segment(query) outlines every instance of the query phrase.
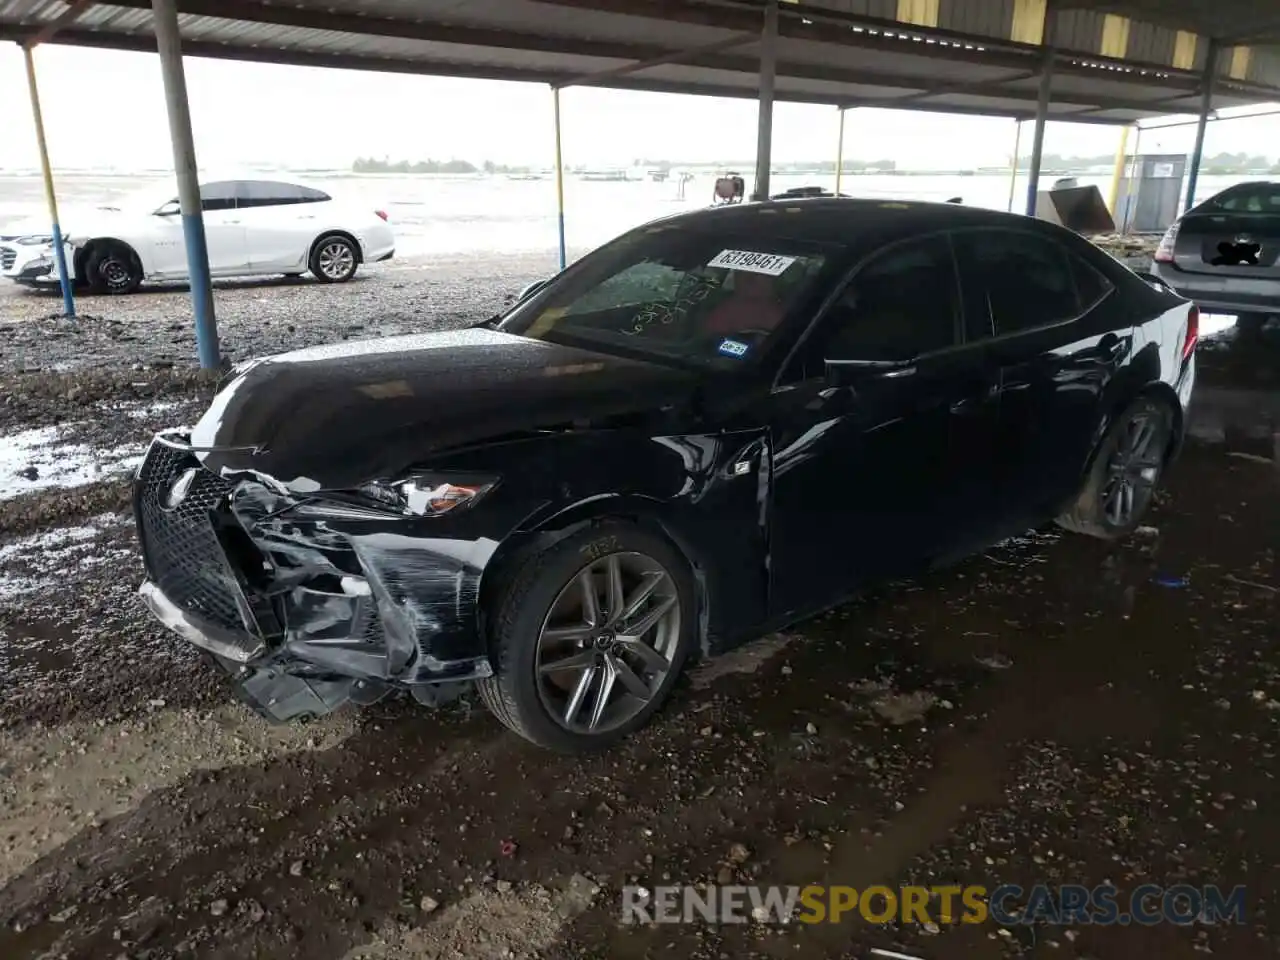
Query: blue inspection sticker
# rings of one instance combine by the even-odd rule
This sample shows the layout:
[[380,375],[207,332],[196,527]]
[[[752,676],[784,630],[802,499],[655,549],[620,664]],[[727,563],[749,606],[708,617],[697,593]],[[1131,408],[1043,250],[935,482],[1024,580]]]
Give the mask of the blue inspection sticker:
[[731,339],[725,339],[718,345],[718,352],[725,355],[740,358],[746,355],[749,349],[749,344]]

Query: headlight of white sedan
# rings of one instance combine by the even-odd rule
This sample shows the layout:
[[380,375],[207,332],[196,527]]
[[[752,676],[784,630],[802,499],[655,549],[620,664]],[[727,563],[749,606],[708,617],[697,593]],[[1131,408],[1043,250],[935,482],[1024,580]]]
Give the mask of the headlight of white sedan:
[[29,235],[19,237],[15,240],[19,245],[29,246],[44,245],[48,246],[53,244],[53,237],[50,235]]

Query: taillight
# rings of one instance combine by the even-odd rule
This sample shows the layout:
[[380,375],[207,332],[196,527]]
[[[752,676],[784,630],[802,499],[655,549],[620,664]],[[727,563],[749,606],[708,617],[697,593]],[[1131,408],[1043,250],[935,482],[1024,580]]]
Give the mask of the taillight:
[[1180,225],[1176,222],[1167,229],[1158,246],[1153,258],[1155,262],[1168,263],[1174,262],[1175,248]]
[[379,210],[375,210],[374,213],[384,221],[388,221],[389,219],[388,215],[385,211]]
[[1200,313],[1198,307],[1193,304],[1189,307],[1186,332],[1181,356],[1184,361],[1194,353],[1198,342]]

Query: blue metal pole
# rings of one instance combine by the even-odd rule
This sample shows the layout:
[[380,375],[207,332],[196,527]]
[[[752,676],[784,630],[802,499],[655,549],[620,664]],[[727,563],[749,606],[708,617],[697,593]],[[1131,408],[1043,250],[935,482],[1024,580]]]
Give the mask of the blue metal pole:
[[1208,118],[1212,108],[1212,101],[1216,76],[1219,48],[1216,40],[1209,39],[1206,60],[1202,81],[1200,113],[1198,117],[1195,141],[1191,158],[1184,212],[1192,209],[1195,204],[1195,198],[1203,155]]
[[559,254],[559,269],[563,271],[567,264],[565,225],[565,206],[563,176],[560,99],[560,87],[552,87],[553,101],[555,149],[555,170],[557,197],[558,234]]
[[63,238],[60,226],[53,180],[40,104],[32,49],[28,46],[23,46],[32,114],[35,128],[48,210],[50,217],[55,260],[63,299],[65,316],[74,319],[76,315],[71,277],[68,271]]
[[198,357],[202,368],[210,369],[219,366],[220,355],[199,189],[198,174],[190,117],[175,0],[152,0],[153,21],[163,80],[185,242],[196,331]]

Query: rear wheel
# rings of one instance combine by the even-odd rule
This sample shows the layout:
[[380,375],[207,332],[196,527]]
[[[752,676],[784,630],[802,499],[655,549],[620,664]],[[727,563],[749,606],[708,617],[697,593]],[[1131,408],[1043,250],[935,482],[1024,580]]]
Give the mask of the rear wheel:
[[319,282],[329,283],[346,282],[354,276],[359,262],[359,252],[354,244],[349,238],[339,235],[328,235],[320,239],[314,246],[309,263],[310,270]]
[[1162,474],[1173,437],[1173,412],[1167,403],[1144,396],[1131,404],[1114,422],[1103,439],[1081,491],[1070,510],[1056,520],[1065,529],[1105,539],[1118,539],[1136,528],[1149,507]]
[[643,726],[667,698],[693,644],[696,628],[694,583],[682,555],[662,537],[628,523],[609,520],[570,536],[525,563],[501,596],[491,632],[495,675],[477,683],[482,700],[502,723],[533,742],[565,754],[604,748]]
[[95,293],[116,294],[126,294],[135,291],[143,280],[141,267],[132,250],[120,243],[100,243],[93,245],[85,261],[86,277],[90,290]]

